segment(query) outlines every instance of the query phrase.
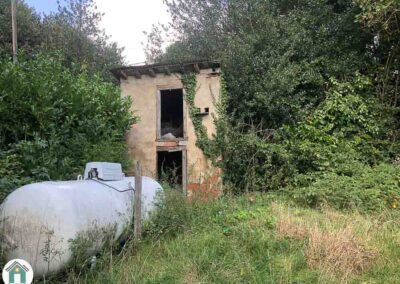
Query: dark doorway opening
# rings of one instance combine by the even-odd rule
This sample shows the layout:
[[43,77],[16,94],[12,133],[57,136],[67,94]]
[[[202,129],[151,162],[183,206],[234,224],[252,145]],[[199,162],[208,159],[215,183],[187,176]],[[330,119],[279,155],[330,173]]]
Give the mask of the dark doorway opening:
[[158,179],[167,182],[172,185],[182,185],[182,151],[172,151],[170,152],[166,151],[157,151],[157,165]]
[[168,139],[183,138],[183,129],[184,125],[183,112],[183,89],[172,89],[168,90],[160,90],[161,110],[161,139]]

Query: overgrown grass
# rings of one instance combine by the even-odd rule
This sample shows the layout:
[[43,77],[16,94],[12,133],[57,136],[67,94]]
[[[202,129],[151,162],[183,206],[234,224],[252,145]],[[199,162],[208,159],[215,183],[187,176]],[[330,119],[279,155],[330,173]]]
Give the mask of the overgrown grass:
[[365,215],[358,213],[342,213],[329,209],[315,210],[292,206],[275,196],[266,194],[248,195],[237,197],[224,197],[219,200],[206,203],[195,201],[188,202],[176,193],[168,192],[166,203],[161,206],[158,215],[148,224],[142,241],[138,243],[128,242],[123,250],[118,254],[106,253],[99,261],[96,269],[78,277],[74,274],[69,275],[69,282],[76,283],[396,283],[400,270],[400,214],[397,210],[387,211],[374,215]]

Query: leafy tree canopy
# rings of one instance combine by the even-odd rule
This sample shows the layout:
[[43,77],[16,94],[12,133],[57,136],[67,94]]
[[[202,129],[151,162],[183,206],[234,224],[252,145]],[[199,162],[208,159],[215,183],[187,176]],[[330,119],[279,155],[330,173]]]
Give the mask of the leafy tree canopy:
[[[99,22],[103,14],[99,12],[93,0],[66,0],[62,6],[59,2],[58,11],[47,15],[40,15],[32,8],[22,1],[18,1],[17,13],[18,35],[18,44],[20,48],[25,50],[25,52],[32,55],[39,52],[52,52],[56,51],[64,54],[64,65],[70,68],[72,62],[80,65],[82,69],[94,73],[100,73],[102,77],[109,81],[113,81],[114,79],[108,69],[123,64],[122,49],[117,44],[109,41],[109,37],[99,27]],[[11,55],[12,40],[11,33],[11,22],[10,1],[6,0],[0,0],[0,50],[7,56]]]
[[166,53],[156,58],[160,61],[176,61],[197,58],[221,59],[226,78],[229,95],[229,109],[236,119],[247,123],[261,124],[263,128],[278,128],[285,124],[292,124],[306,115],[324,99],[328,79],[332,77],[343,78],[366,66],[365,46],[369,39],[359,25],[354,24],[355,17],[360,10],[349,1],[331,1],[309,0],[293,1],[257,0],[246,1],[236,0],[228,1],[222,0],[192,1],[175,0],[166,1],[172,16],[171,29],[178,35],[178,42],[167,48]]

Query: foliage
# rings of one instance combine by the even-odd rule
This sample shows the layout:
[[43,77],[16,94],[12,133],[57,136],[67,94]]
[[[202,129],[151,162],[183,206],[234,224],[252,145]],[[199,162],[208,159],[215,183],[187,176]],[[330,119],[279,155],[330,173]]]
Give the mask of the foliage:
[[377,1],[363,0],[355,0],[361,9],[360,13],[357,16],[357,21],[361,23],[365,31],[370,34],[371,39],[368,45],[368,54],[373,60],[374,64],[371,65],[368,70],[369,76],[375,81],[376,95],[385,107],[384,112],[392,114],[393,118],[392,122],[388,127],[390,130],[390,139],[398,142],[400,135],[400,126],[398,122],[399,111],[400,73],[400,43],[398,39],[400,38],[400,5],[399,1],[391,0],[381,0]]
[[179,41],[170,46],[164,54],[158,56],[159,61],[176,61],[197,58],[211,58],[220,60],[226,81],[227,101],[224,118],[216,120],[217,134],[212,144],[221,158],[218,163],[223,170],[224,184],[233,193],[281,189],[286,194],[301,204],[314,207],[329,206],[340,209],[372,211],[398,207],[399,197],[398,167],[388,163],[394,159],[398,160],[400,134],[398,120],[400,70],[399,45],[399,2],[391,0],[319,1],[232,1],[206,0],[200,4],[196,1],[167,0],[173,20],[170,27],[179,35]]
[[365,65],[364,48],[367,41],[359,26],[354,24],[354,18],[358,9],[348,1],[290,1],[260,0],[246,1],[238,0],[226,2],[221,0],[193,1],[174,0],[167,2],[172,18],[171,29],[178,34],[179,41],[168,49],[159,59],[163,61],[175,61],[197,58],[211,58],[221,60],[229,94],[228,109],[235,121],[259,125],[266,129],[276,129],[285,124],[293,124],[307,115],[323,98],[327,78],[336,76],[342,77],[355,71]]
[[[195,200],[191,202],[173,197],[174,202],[168,202],[168,207],[161,210],[152,221],[161,231],[156,230],[144,237],[140,243],[129,242],[120,253],[103,255],[98,261],[97,270],[78,277],[72,277],[67,280],[76,283],[263,283],[267,280],[274,283],[350,283],[375,282],[396,283],[398,276],[399,254],[398,240],[399,228],[396,223],[399,217],[398,210],[386,211],[378,215],[363,215],[353,212],[338,212],[331,210],[320,210],[306,209],[291,205],[270,194],[253,194],[234,197],[227,197],[205,203]],[[370,265],[360,268],[356,267],[350,274],[345,272],[353,268],[348,265],[342,269],[336,270],[345,257],[356,262],[360,253],[353,248],[361,248],[367,253],[373,252],[375,257],[368,261]],[[307,233],[301,238],[294,238],[281,228],[284,223],[290,224],[290,228],[296,227]],[[326,246],[335,244],[337,249],[331,252],[326,250]],[[342,253],[346,254],[331,258],[332,253]],[[329,237],[330,243],[323,242],[323,236]],[[318,262],[322,264],[316,266],[311,262]]]
[[331,87],[327,93],[325,99],[305,121],[299,122],[296,126],[283,128],[280,139],[285,147],[292,155],[292,162],[301,174],[312,171],[323,171],[333,168],[350,159],[374,164],[383,159],[386,155],[378,141],[384,138],[383,128],[386,117],[379,114],[379,104],[373,96],[369,94],[371,90],[371,84],[368,78],[357,74],[352,80],[339,82],[333,79],[331,81]]
[[195,98],[197,90],[197,86],[196,75],[195,73],[187,73],[182,75],[181,81],[185,90],[185,96],[187,104],[189,108],[189,115],[194,127],[196,138],[196,145],[202,150],[206,157],[216,159],[212,155],[213,149],[211,149],[210,140],[207,134],[207,130],[202,123],[202,119],[199,114],[200,110],[195,105]]
[[5,193],[22,183],[29,181],[68,179],[74,178],[80,173],[88,160],[103,160],[121,162],[126,166],[124,135],[126,131],[135,120],[130,111],[130,100],[120,97],[120,91],[110,83],[104,83],[102,79],[96,75],[92,76],[86,73],[72,72],[62,66],[63,59],[59,56],[39,55],[33,59],[25,60],[21,58],[18,65],[14,65],[8,60],[0,61],[0,153],[1,193]]
[[206,129],[202,123],[202,119],[198,114],[199,110],[194,103],[197,89],[196,75],[192,73],[188,73],[183,75],[181,79],[184,87],[191,120],[193,124],[197,140],[196,144],[212,162],[223,169],[223,176],[225,184],[230,185],[231,192],[236,193],[252,191],[265,191],[277,189],[281,186],[286,185],[292,169],[288,163],[288,153],[277,144],[268,144],[251,130],[245,135],[243,130],[239,130],[239,126],[233,127],[229,122],[229,118],[226,113],[226,108],[227,96],[225,82],[223,74],[221,74],[221,88],[219,100],[215,102],[217,111],[217,116],[213,118],[216,126],[216,135],[211,139],[208,137]]
[[[32,8],[27,5],[22,1],[18,1],[17,6],[18,38],[18,47],[28,51],[38,50],[42,42],[41,19],[39,14]],[[11,1],[5,0],[0,0],[0,55],[3,53],[10,55],[12,54],[12,40],[11,17]]]
[[151,31],[149,32],[143,31],[144,35],[147,36],[147,42],[144,48],[147,63],[152,63],[163,55],[163,43],[164,45],[163,33],[166,29],[167,28],[162,25],[154,25],[153,23]]
[[287,192],[298,202],[304,205],[315,207],[319,207],[327,205],[337,209],[356,209],[366,211],[380,211],[386,208],[398,208],[400,200],[400,178],[399,180],[400,167],[387,164],[382,164],[372,167],[364,165],[360,163],[350,162],[342,165],[331,172],[327,172],[320,175],[301,175],[297,176],[292,187],[287,188]]
[[100,29],[99,26],[103,13],[99,12],[94,0],[66,0],[63,6],[59,4],[58,13],[47,15],[43,20],[43,31],[45,36],[44,40],[45,44],[44,46],[46,51],[61,50],[66,59],[65,63],[74,62],[79,64],[81,68],[89,72],[98,73],[108,81],[116,80],[110,72],[110,68],[123,64],[122,55],[122,49],[114,42],[109,43],[110,37],[106,35],[104,30]]
[[233,193],[238,193],[258,191],[265,191],[276,190],[287,184],[295,169],[290,165],[290,154],[279,144],[266,141],[264,138],[260,137],[260,133],[255,129],[246,132],[238,126],[226,131],[226,143],[222,149],[223,157],[221,164],[223,172],[223,180],[226,185],[226,189]]
[[[24,50],[25,54],[33,55],[43,52],[61,52],[64,57],[63,65],[72,69],[77,65],[82,69],[92,73],[99,73],[105,80],[115,82],[115,79],[109,71],[109,69],[123,63],[122,53],[122,49],[118,47],[116,43],[109,42],[110,38],[99,27],[99,23],[103,14],[98,11],[93,0],[66,0],[58,3],[59,7],[57,12],[46,15],[40,15],[32,8],[22,1],[18,1],[17,11],[18,33],[18,44],[20,48]],[[0,0],[0,55],[7,57],[12,54],[11,20],[10,5],[10,1],[4,0]]]
[[396,151],[387,151],[391,144],[385,140],[384,128],[386,117],[380,114],[380,104],[371,94],[371,84],[368,78],[358,74],[351,79],[339,82],[331,78],[331,86],[327,92],[324,101],[303,121],[298,122],[296,126],[286,126],[274,132],[266,131],[259,127],[246,125],[231,126],[223,116],[216,120],[217,135],[213,143],[222,159],[219,164],[223,171],[224,182],[230,190],[236,193],[251,191],[261,191],[276,190],[291,184],[294,177],[298,174],[329,171],[338,167],[349,160],[355,160],[369,164],[376,164],[383,160],[388,160],[395,156]]
[[[379,71],[385,71],[386,75],[379,79],[384,80],[392,80],[393,84],[399,77],[390,75],[400,75],[398,74],[392,74],[393,71],[398,70],[399,66],[400,46],[398,39],[400,36],[400,3],[395,0],[380,0],[376,1],[366,0],[354,0],[357,5],[358,4],[362,11],[357,15],[357,20],[362,23],[365,30],[374,35],[374,39],[369,48],[375,58],[379,64],[385,65],[385,69]],[[387,84],[390,82],[381,82]]]
[[[398,24],[400,20],[400,5],[398,1],[394,0],[380,0],[376,1],[366,0],[355,0],[355,3],[359,5],[362,11],[357,15],[357,20],[361,22],[373,32],[380,35],[384,41],[392,41],[396,43],[395,39],[400,36],[400,27]],[[395,50],[397,50],[399,46],[398,42],[396,46],[391,47]],[[378,47],[381,42],[378,42]]]
[[12,190],[29,183],[33,181],[32,177],[26,176],[25,177],[24,172],[21,167],[21,163],[19,160],[19,156],[15,154],[11,151],[4,151],[0,150],[0,201],[4,200],[8,193]]
[[339,82],[332,79],[332,86],[328,92],[325,100],[306,121],[300,122],[297,126],[284,129],[280,138],[283,144],[291,155],[291,164],[297,169],[298,175],[293,176],[289,188],[284,191],[302,204],[313,206],[327,205],[340,209],[380,210],[389,206],[399,198],[400,190],[397,176],[398,172],[397,167],[378,165],[383,161],[388,161],[393,157],[388,148],[391,144],[385,140],[385,115],[380,113],[380,105],[377,99],[371,94],[371,83],[367,76],[356,75],[352,80]]
[[[167,48],[167,52],[155,58],[158,61],[183,61],[204,58],[218,58],[221,53],[221,47],[225,41],[224,21],[225,20],[227,1],[216,0],[196,1],[167,0],[165,1],[172,18],[169,28],[166,27],[158,32],[172,33],[173,37],[178,40],[173,44]],[[157,48],[157,43],[155,46],[150,40],[147,49],[151,46]]]
[[[314,1],[236,0],[232,1],[210,0],[200,2],[196,1],[171,0],[166,2],[172,17],[169,31],[178,35],[178,41],[169,47],[163,54],[160,50],[161,44],[147,46],[157,61],[165,62],[201,58],[217,59],[221,61],[227,93],[223,119],[215,119],[217,134],[213,140],[199,139],[204,131],[200,125],[197,129],[199,144],[208,156],[216,157],[223,172],[224,181],[233,192],[275,190],[287,186],[296,175],[334,170],[350,159],[371,165],[390,160],[397,155],[396,131],[387,131],[394,128],[397,110],[387,108],[376,97],[376,80],[370,76],[376,63],[376,54],[370,55],[365,48],[371,41],[371,33],[363,27],[376,25],[367,14],[371,11],[379,11],[370,1]],[[392,7],[385,6],[385,12],[381,14],[393,20],[386,12],[395,10],[393,2],[381,0]],[[162,37],[154,30],[151,39]],[[374,14],[374,19],[381,19]]]
[[155,239],[163,235],[175,236],[185,231],[188,221],[191,217],[191,206],[187,198],[183,194],[181,190],[174,188],[172,188],[166,184],[164,193],[159,195],[155,203],[156,210],[149,222],[144,223],[144,230],[143,234],[145,238],[153,238]]

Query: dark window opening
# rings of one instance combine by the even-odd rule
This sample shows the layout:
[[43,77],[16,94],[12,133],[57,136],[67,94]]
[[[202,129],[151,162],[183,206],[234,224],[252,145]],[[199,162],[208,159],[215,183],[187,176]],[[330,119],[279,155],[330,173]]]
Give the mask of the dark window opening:
[[160,90],[161,108],[161,139],[168,139],[183,138],[183,89],[173,89],[169,90]]
[[170,152],[166,151],[158,151],[157,154],[157,165],[158,179],[162,181],[166,182],[172,185],[182,185],[182,151],[174,151]]

